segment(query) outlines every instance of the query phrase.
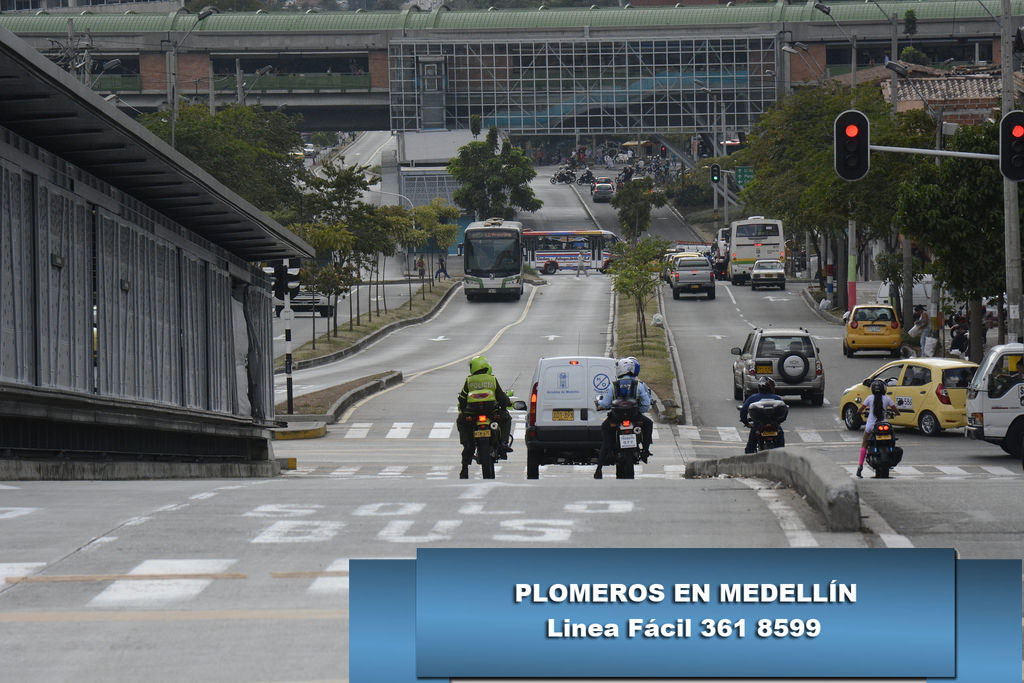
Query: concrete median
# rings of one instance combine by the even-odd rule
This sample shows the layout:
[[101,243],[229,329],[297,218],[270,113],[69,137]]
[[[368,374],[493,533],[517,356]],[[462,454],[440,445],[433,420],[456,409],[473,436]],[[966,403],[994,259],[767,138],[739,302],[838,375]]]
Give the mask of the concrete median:
[[861,527],[859,498],[855,484],[841,467],[813,448],[796,446],[725,458],[696,460],[687,463],[685,476],[689,478],[714,477],[720,475],[754,477],[782,482],[805,496],[810,503],[823,514],[826,524],[831,531],[858,531]]

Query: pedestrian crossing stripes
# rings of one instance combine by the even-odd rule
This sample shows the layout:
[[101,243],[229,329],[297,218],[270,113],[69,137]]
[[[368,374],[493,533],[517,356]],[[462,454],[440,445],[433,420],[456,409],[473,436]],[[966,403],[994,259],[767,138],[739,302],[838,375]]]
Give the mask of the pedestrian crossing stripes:
[[[439,421],[422,423],[408,422],[386,422],[382,423],[364,422],[336,425],[328,428],[346,440],[375,439],[401,440],[406,439],[444,441],[458,439],[458,434],[455,422]],[[745,428],[734,426],[704,426],[659,424],[654,427],[652,435],[654,441],[662,442],[667,440],[678,439],[684,447],[701,442],[723,444],[746,443],[747,433]],[[845,443],[861,443],[863,436],[862,432],[848,430],[841,426],[830,428],[816,428],[791,426],[785,429],[787,442],[825,445]],[[514,442],[521,444],[525,440],[527,425],[516,415],[511,429]],[[956,476],[956,471],[947,473]]]
[[[155,578],[136,580],[115,580],[101,592],[90,600],[89,605],[97,607],[157,607],[190,600],[196,597],[213,582],[213,578]],[[141,563],[130,571],[129,575],[183,575],[216,574],[225,572],[237,560],[231,559],[151,559]]]
[[[394,465],[372,464],[339,466],[327,463],[288,472],[285,477],[325,477],[335,479],[399,479],[456,480],[460,469],[458,454],[452,454],[452,465]],[[941,479],[948,481],[966,479],[1008,480],[1012,478],[1021,478],[1024,474],[999,466],[966,464],[950,465],[901,464],[892,470],[892,477]],[[657,462],[659,453],[655,453],[655,459],[647,464],[637,464],[636,469],[637,476],[676,479],[684,476],[686,466],[673,457],[666,463]],[[594,464],[560,465],[554,464],[541,466],[541,478],[560,477],[576,477],[593,474]],[[507,477],[525,477],[525,464],[513,454],[513,459],[495,467],[496,474],[500,474],[504,468]],[[856,472],[856,453],[850,451],[850,462],[838,463],[852,478]],[[471,478],[480,479],[480,468],[474,464],[471,468]],[[0,565],[0,577],[5,572],[4,565]]]

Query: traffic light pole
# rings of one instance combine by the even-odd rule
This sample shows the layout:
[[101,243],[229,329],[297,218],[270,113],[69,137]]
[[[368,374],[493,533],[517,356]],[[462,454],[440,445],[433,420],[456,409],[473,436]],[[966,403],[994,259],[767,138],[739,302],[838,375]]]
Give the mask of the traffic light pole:
[[282,317],[286,320],[285,337],[286,344],[285,365],[286,381],[287,411],[289,415],[294,414],[293,397],[293,387],[292,368],[293,364],[292,353],[292,320],[294,316],[291,306],[291,296],[290,291],[285,294],[285,305],[282,311]]
[[[1003,181],[1004,199],[1004,242],[1007,303],[1007,318],[1009,338],[1017,342],[1024,341],[1021,314],[1022,281],[1021,262],[1020,224],[1017,181],[1007,179],[1004,175]],[[1001,0],[1000,11],[1002,17],[1000,43],[1002,95],[1002,112],[1004,116],[1014,110],[1014,98],[1015,86],[1013,77],[1012,16],[1010,0]]]

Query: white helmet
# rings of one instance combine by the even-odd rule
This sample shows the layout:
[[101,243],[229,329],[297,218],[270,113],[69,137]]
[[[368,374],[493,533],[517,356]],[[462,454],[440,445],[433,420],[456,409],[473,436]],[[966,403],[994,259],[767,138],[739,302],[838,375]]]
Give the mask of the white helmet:
[[634,365],[632,360],[627,358],[622,358],[617,360],[615,366],[615,372],[617,379],[632,374],[634,370]]

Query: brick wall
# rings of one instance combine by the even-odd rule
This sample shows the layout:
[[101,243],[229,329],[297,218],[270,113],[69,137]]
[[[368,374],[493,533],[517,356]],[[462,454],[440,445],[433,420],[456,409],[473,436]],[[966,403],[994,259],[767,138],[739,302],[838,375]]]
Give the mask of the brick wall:
[[817,65],[825,65],[825,46],[821,44],[809,45],[809,51],[802,56],[783,52],[782,55],[789,58],[791,82],[795,83],[806,82],[816,82],[824,76]]
[[166,74],[166,61],[165,53],[142,53],[139,55],[140,63],[140,71],[143,90],[153,90],[166,92],[167,87]]
[[178,53],[178,89],[183,94],[192,93],[197,90],[201,92],[208,92],[209,72],[209,55],[202,53]]
[[387,90],[389,87],[388,56],[386,50],[377,50],[375,51],[370,51],[368,57],[368,66],[370,78],[371,88],[375,90]]

